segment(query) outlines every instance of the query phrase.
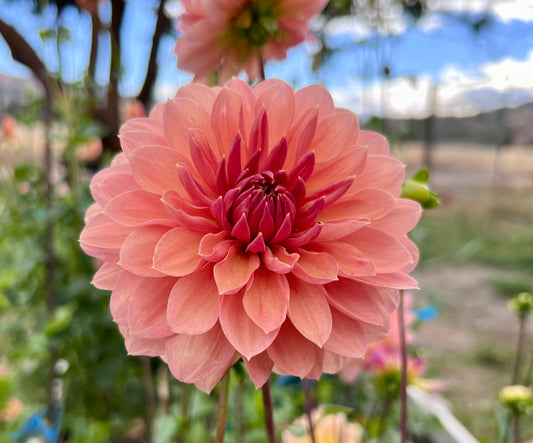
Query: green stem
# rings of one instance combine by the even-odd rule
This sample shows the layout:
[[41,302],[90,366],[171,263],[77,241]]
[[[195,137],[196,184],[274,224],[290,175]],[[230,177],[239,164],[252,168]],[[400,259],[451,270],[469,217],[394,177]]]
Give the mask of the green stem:
[[227,417],[228,406],[229,386],[229,381],[230,373],[228,369],[221,383],[219,405],[217,426],[216,435],[216,443],[222,443],[224,439]]
[[520,370],[523,344],[525,332],[525,317],[520,315],[519,320],[519,332],[517,345],[515,359],[512,381],[512,385],[517,384]]
[[513,415],[513,442],[516,443],[520,443],[521,439],[520,434],[520,416],[516,411]]
[[400,340],[401,369],[400,392],[400,423],[401,443],[407,443],[407,363],[406,346],[405,333],[404,310],[404,297],[403,290],[400,290],[400,300],[398,310],[398,324]]
[[311,412],[312,410],[312,405],[311,390],[310,381],[307,379],[302,379],[302,388],[304,396],[305,404],[305,413],[307,420],[312,443],[316,443],[315,435]]
[[265,424],[269,443],[276,443],[275,429],[273,415],[273,408],[272,404],[270,384],[270,380],[266,380],[268,381],[263,385],[262,389],[265,420]]
[[378,431],[379,441],[381,441],[386,427],[387,418],[388,418],[391,408],[393,398],[392,396],[388,394],[385,399],[384,401],[384,405],[379,420],[379,429]]

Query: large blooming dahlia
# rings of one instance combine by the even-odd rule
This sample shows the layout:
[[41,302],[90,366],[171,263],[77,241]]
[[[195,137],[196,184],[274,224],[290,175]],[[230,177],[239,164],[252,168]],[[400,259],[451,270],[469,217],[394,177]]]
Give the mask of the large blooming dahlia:
[[202,80],[215,70],[220,69],[220,78],[223,83],[244,68],[251,80],[259,78],[263,60],[273,59],[280,60],[284,59],[289,48],[303,42],[308,34],[308,19],[322,11],[328,0],[181,0],[186,10],[180,17],[179,29],[184,33],[177,41],[175,51],[178,57],[178,68],[195,73],[197,80]]
[[105,261],[93,280],[97,287],[111,290],[111,312],[124,336],[129,353],[164,357],[175,377],[209,391],[240,357],[257,387],[264,384],[271,372],[311,378],[341,370],[345,358],[363,356],[367,342],[382,339],[388,327],[389,314],[397,304],[399,288],[416,288],[416,281],[407,274],[417,262],[417,248],[405,235],[419,220],[420,208],[416,202],[399,198],[404,169],[401,163],[389,156],[386,140],[378,134],[359,130],[355,114],[335,107],[328,92],[321,85],[310,86],[295,93],[283,80],[267,80],[252,89],[244,82],[235,78],[219,89],[193,84],[182,87],[175,98],[155,107],[148,118],[131,119],[120,130],[123,153],[92,179],[91,190],[96,201],[87,212],[87,225],[81,235],[81,246],[90,255]]

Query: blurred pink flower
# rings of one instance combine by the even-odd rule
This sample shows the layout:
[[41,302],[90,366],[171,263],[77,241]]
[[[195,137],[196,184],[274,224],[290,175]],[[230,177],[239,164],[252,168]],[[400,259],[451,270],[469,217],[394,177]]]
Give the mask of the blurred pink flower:
[[1,122],[2,136],[5,140],[11,140],[15,138],[16,132],[16,128],[17,124],[15,119],[9,114],[5,114],[2,118]]
[[19,417],[23,410],[23,405],[21,401],[16,397],[10,397],[5,404],[2,410],[0,410],[0,420],[4,422],[9,423],[15,421]]
[[121,105],[120,112],[121,121],[125,122],[130,119],[135,118],[146,117],[147,113],[144,105],[141,101],[134,99],[128,100]]
[[241,356],[255,386],[262,386],[272,372],[316,379],[323,373],[337,373],[346,359],[365,355],[367,342],[383,339],[389,326],[389,314],[397,305],[399,288],[416,288],[417,282],[407,274],[416,266],[418,250],[405,234],[418,222],[421,207],[413,201],[399,198],[405,168],[389,155],[386,139],[375,133],[359,130],[355,114],[334,107],[330,94],[318,84],[295,92],[281,80],[266,80],[252,89],[243,81],[234,78],[221,89],[192,84],[181,87],[175,98],[155,107],[148,118],[129,120],[120,131],[123,153],[92,179],[91,190],[96,202],[88,210],[80,244],[87,254],[105,261],[93,280],[96,287],[112,290],[111,311],[124,336],[129,353],[164,357],[175,377],[209,391]]
[[251,81],[260,77],[262,61],[271,59],[280,60],[285,58],[288,49],[304,41],[308,35],[308,22],[311,17],[321,12],[328,0],[182,0],[185,10],[180,19],[179,28],[183,33],[177,42],[175,50],[178,57],[178,68],[194,73],[196,80],[204,81],[209,74],[220,68],[219,83],[223,83],[244,69]]
[[99,4],[107,1],[109,0],[75,0],[76,4],[79,8],[88,12],[92,15],[97,14]]
[[77,156],[80,161],[87,162],[94,161],[99,158],[103,151],[103,147],[102,142],[100,138],[96,138],[89,141],[83,145],[78,148],[77,152]]

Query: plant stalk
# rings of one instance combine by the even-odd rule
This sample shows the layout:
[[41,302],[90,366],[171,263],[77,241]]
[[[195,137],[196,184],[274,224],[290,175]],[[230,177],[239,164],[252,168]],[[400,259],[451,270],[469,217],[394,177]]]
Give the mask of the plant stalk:
[[302,383],[302,388],[304,396],[305,404],[305,413],[307,420],[312,443],[316,443],[315,435],[311,412],[313,407],[312,402],[310,381],[304,378],[301,383]]
[[266,380],[268,381],[263,385],[262,389],[263,397],[263,401],[265,420],[265,424],[269,443],[276,443],[275,428],[274,423],[273,412],[273,408],[271,394],[270,384],[270,380]]
[[407,362],[406,345],[405,332],[404,309],[404,294],[403,290],[400,290],[400,298],[398,310],[398,323],[400,343],[401,368],[400,391],[400,425],[401,443],[407,443]]
[[514,365],[512,381],[511,384],[514,385],[518,383],[519,376],[522,357],[522,352],[525,333],[525,328],[526,318],[523,316],[519,316],[519,332],[517,345]]
[[218,415],[216,435],[216,443],[223,443],[226,427],[227,416],[228,408],[229,384],[229,380],[230,374],[229,369],[222,380],[220,387],[220,394]]

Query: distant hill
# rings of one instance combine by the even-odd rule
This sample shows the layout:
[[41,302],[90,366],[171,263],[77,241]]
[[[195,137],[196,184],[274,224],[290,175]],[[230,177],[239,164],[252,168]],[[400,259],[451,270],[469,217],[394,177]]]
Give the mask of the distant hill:
[[[524,145],[533,145],[533,103],[529,103],[516,108],[503,108],[493,111],[479,114],[475,116],[459,118],[451,117],[443,118],[433,117],[433,140],[444,142],[462,142],[494,145],[499,142],[503,144]],[[407,120],[391,119],[386,121],[387,133],[393,135],[397,133],[401,134],[401,138],[420,140],[424,137],[425,129],[428,123],[426,119],[411,119]]]

